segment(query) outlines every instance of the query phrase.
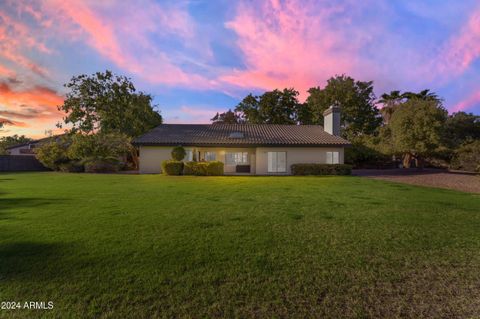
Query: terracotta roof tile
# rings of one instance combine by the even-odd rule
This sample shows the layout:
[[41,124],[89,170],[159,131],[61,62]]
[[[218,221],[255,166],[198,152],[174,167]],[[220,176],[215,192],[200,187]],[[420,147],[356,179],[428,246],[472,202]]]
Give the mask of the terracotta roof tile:
[[[135,145],[145,145],[172,146],[176,145],[193,146],[283,146],[324,146],[331,145],[346,146],[351,144],[341,137],[334,136],[324,132],[323,127],[318,125],[287,125],[265,124],[163,124],[133,141]],[[236,136],[243,134],[243,138]]]

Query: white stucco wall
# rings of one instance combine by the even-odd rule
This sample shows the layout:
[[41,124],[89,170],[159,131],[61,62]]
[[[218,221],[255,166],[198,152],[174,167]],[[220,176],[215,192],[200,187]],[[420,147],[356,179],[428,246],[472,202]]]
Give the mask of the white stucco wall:
[[[272,147],[266,148],[256,148],[256,174],[261,175],[287,175],[291,174],[291,164],[308,163],[315,163],[326,164],[326,152],[339,152],[339,163],[344,164],[344,147],[311,147],[307,148],[299,147]],[[268,172],[268,152],[286,152],[287,172],[285,173],[274,173]]]
[[172,147],[143,146],[140,146],[139,151],[140,151],[139,166],[139,173],[144,174],[161,173],[161,165],[162,161],[171,159],[171,153]]
[[[339,163],[344,163],[344,147],[319,147],[315,148],[311,147],[281,147],[243,148],[217,148],[197,147],[196,150],[202,152],[208,151],[216,153],[216,160],[220,161],[225,163],[225,152],[248,152],[251,168],[251,173],[261,175],[286,175],[291,174],[290,165],[300,163],[326,163],[326,152],[339,152]],[[171,159],[171,151],[173,147],[147,146],[140,146],[140,173],[161,173],[161,165],[162,161]],[[268,172],[268,152],[286,152],[287,169],[287,173],[272,173]],[[235,173],[235,166],[225,165],[225,173]],[[185,147],[186,150],[193,149],[192,147]]]
[[21,153],[21,150],[29,150],[29,147],[27,146],[20,146],[22,147],[18,147],[12,148],[8,150],[7,151],[9,155],[15,155],[30,156],[34,156],[36,155],[32,152],[33,153]]

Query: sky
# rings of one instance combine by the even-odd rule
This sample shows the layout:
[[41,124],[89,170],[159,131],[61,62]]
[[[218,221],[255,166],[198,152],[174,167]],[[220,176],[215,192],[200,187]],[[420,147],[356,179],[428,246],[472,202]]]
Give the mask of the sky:
[[360,81],[373,81],[377,97],[392,90],[419,91],[428,88],[442,97],[449,112],[464,111],[480,114],[480,0],[453,1],[449,0],[264,0],[178,0],[174,1],[146,0],[34,0],[0,0],[0,122],[4,123],[0,136],[22,134],[33,137],[41,137],[51,130],[55,132],[56,124],[63,116],[57,109],[67,92],[63,86],[72,76],[108,70],[130,77],[138,90],[151,94],[166,123],[207,123],[216,112],[232,109],[249,93],[259,94],[271,89],[296,88],[302,101],[306,98],[308,88],[326,85],[327,78],[344,73]]

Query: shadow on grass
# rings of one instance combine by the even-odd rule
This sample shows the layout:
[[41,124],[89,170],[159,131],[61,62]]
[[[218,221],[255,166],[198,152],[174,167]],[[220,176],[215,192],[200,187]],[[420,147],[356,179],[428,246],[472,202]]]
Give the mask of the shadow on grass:
[[15,198],[5,198],[6,193],[0,193],[0,220],[14,219],[16,214],[21,214],[25,212],[25,209],[35,209],[44,206],[51,205],[55,203],[64,202],[66,199],[50,198],[39,198],[35,197]]
[[41,281],[48,281],[60,277],[65,277],[65,274],[72,271],[70,267],[65,267],[66,264],[63,260],[68,253],[75,249],[74,245],[54,243],[18,242],[10,243],[0,244],[0,282],[12,280]]

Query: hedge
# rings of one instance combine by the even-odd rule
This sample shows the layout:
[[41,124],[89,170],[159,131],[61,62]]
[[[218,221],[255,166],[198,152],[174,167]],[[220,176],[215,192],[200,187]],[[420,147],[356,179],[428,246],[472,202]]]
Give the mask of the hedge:
[[352,167],[351,165],[343,164],[315,164],[292,164],[291,169],[292,175],[350,175]]
[[162,162],[162,172],[167,175],[181,175],[183,170],[184,165],[182,161],[168,160],[166,160]]
[[191,162],[184,162],[183,173],[185,175],[210,176],[223,175],[224,171],[224,165],[221,161],[200,162],[196,162],[191,161]]

